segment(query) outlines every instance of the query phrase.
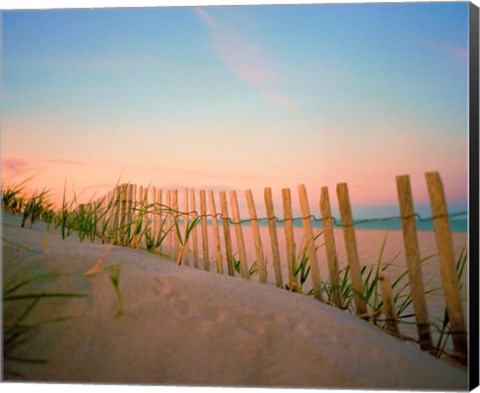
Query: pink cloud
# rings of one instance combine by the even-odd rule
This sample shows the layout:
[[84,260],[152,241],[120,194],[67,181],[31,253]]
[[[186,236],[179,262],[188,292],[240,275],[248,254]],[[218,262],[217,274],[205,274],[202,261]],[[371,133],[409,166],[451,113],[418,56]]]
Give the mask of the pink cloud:
[[468,60],[469,56],[469,52],[467,49],[459,47],[454,46],[449,44],[432,42],[430,41],[420,41],[423,45],[442,50],[448,53],[455,58],[461,60]]
[[30,161],[22,158],[6,157],[8,158],[2,158],[2,171],[4,175],[18,176],[24,174],[32,169],[32,165]]
[[206,12],[203,8],[196,8],[196,13],[207,26],[213,35],[214,45],[218,57],[225,65],[231,73],[255,86],[264,98],[278,106],[289,108],[294,108],[294,105],[288,97],[279,91],[276,85],[278,77],[264,51],[259,45],[251,41],[249,37],[241,31],[230,26]]
[[48,163],[52,164],[71,165],[80,165],[82,166],[87,164],[82,162],[73,160],[58,158],[52,158],[50,159],[44,160]]

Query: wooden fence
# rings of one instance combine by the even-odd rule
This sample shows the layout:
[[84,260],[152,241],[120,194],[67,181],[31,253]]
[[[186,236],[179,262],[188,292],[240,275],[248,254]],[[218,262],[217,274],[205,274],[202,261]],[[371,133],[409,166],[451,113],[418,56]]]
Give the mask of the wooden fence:
[[[248,217],[242,221],[236,191],[219,192],[220,206],[216,205],[214,191],[199,190],[197,207],[197,192],[191,188],[183,190],[181,202],[178,190],[164,190],[153,187],[146,188],[132,184],[123,184],[116,187],[104,197],[82,207],[86,209],[94,207],[100,216],[97,228],[107,228],[108,241],[127,246],[147,248],[181,264],[190,265],[210,271],[212,261],[217,273],[249,279],[251,274],[247,261],[244,234],[245,229],[252,232],[259,281],[267,284],[267,267],[254,199],[251,190],[246,190],[245,197],[248,209]],[[440,176],[437,172],[431,172],[426,175],[442,282],[455,354],[462,362],[467,363],[467,334],[458,285],[452,239],[444,191]],[[322,187],[318,206],[321,216],[330,287],[329,299],[325,299],[325,292],[317,260],[317,249],[311,221],[311,207],[304,184],[296,189],[301,210],[306,253],[310,275],[313,297],[342,309],[339,267],[328,187]],[[396,177],[398,197],[404,242],[405,257],[419,342],[422,349],[433,352],[432,336],[425,293],[417,234],[415,214],[409,175]],[[264,196],[275,286],[292,290],[299,288],[299,278],[291,261],[295,261],[299,253],[294,239],[291,189],[282,189],[284,249],[280,253],[277,223],[279,212],[274,212],[271,188],[265,188]],[[353,293],[356,314],[362,318],[369,319],[368,305],[365,300],[359,255],[347,184],[339,183],[336,192],[349,270],[350,283]],[[390,278],[383,273],[379,275],[386,329],[394,333],[398,330]],[[281,260],[288,266],[288,277],[282,277]],[[236,251],[232,240],[234,235]]]

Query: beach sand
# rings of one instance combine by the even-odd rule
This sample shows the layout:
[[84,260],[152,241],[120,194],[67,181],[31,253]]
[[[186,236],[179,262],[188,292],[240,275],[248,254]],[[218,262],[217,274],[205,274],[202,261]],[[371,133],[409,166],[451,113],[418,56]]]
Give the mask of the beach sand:
[[[25,343],[16,349],[15,356],[46,359],[46,364],[6,361],[4,365],[4,379],[26,381],[215,386],[287,387],[462,390],[467,389],[468,375],[464,368],[421,352],[414,344],[396,339],[366,322],[311,298],[259,283],[257,279],[245,280],[183,266],[144,251],[112,246],[104,265],[121,264],[120,285],[123,301],[123,315],[115,319],[117,303],[108,268],[91,277],[84,276],[106,249],[106,245],[87,242],[81,243],[73,236],[63,241],[58,233],[49,234],[48,248],[44,248],[45,226],[40,222],[31,229],[20,229],[18,217],[3,213],[3,283],[16,278],[52,273],[61,275],[35,283],[21,290],[26,293],[32,291],[83,293],[85,298],[59,299],[42,299],[27,320],[30,324],[54,318],[74,317],[63,321],[41,325]],[[28,303],[11,301],[4,304],[5,321],[15,318]]]

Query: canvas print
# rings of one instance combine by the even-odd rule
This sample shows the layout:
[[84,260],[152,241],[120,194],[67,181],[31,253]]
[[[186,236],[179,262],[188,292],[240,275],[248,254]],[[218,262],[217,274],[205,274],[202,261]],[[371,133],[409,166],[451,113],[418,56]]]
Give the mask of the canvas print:
[[28,10],[2,10],[2,91],[1,132],[3,371],[4,381],[233,387],[453,390],[467,390],[469,378],[468,278],[469,268],[469,18],[473,8],[469,2],[268,5]]

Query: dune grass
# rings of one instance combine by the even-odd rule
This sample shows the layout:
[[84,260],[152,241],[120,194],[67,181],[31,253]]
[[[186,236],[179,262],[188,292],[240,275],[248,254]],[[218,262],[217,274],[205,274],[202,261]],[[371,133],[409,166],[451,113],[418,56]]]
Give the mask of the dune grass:
[[64,275],[59,273],[37,273],[25,269],[22,264],[29,255],[40,256],[40,252],[22,246],[2,237],[4,251],[9,251],[9,264],[13,269],[3,271],[8,274],[4,276],[2,293],[3,305],[3,343],[4,375],[8,377],[23,377],[16,370],[15,363],[23,363],[42,364],[47,363],[48,359],[31,357],[22,355],[22,346],[29,342],[41,327],[45,325],[73,319],[73,315],[54,318],[47,318],[39,321],[31,318],[31,314],[36,310],[41,302],[54,302],[61,299],[84,298],[85,294],[44,289],[49,284],[61,279]]
[[[81,206],[77,204],[76,195],[72,201],[66,201],[66,186],[65,186],[61,208],[56,211],[48,200],[48,190],[28,195],[24,192],[28,179],[17,186],[2,184],[2,205],[4,209],[13,213],[22,213],[22,227],[30,220],[30,228],[38,219],[47,222],[46,245],[50,226],[60,230],[63,240],[76,232],[80,241],[101,239],[102,243],[118,244],[144,249],[153,253],[160,253],[162,244],[169,234],[173,231],[179,239],[180,249],[176,262],[181,265],[193,230],[201,221],[201,215],[188,222],[183,231],[178,216],[183,213],[173,211],[170,207],[158,204],[148,204],[145,196],[133,204],[122,220],[119,208],[121,201],[118,192],[108,200],[104,198]],[[364,264],[361,268],[361,275],[364,286],[361,295],[369,310],[368,315],[362,316],[373,324],[385,329],[384,307],[380,284],[381,277],[396,268],[392,281],[393,300],[398,323],[413,323],[415,316],[411,310],[412,299],[407,278],[408,271],[404,268],[398,273],[398,267],[395,263],[401,253],[398,253],[388,261],[384,261],[384,254],[388,235],[387,231],[376,260],[373,264]],[[304,293],[304,286],[310,274],[310,265],[307,248],[302,239],[297,255],[291,260],[294,282],[284,285],[285,289],[311,296],[313,291]],[[350,268],[347,266],[339,271],[342,308],[354,315],[354,291],[350,282]],[[439,354],[444,353],[450,335],[448,315],[445,310],[444,316],[435,320],[432,325],[440,334],[435,348]],[[151,211],[159,211],[174,215],[173,223],[168,228],[165,219],[160,223],[158,233],[152,233],[148,222]],[[122,299],[119,287],[121,266],[113,265],[109,269],[111,282],[115,290],[117,298],[117,316],[122,315]],[[463,249],[456,264],[459,283],[469,256]],[[321,284],[328,303],[333,305],[333,293],[331,283],[327,280]],[[425,295],[435,295],[441,293],[440,288],[431,288],[427,279]],[[249,269],[249,277],[259,274],[257,261],[252,262]],[[240,274],[240,262],[234,257],[234,268]],[[319,230],[313,238],[317,241],[324,233]],[[430,255],[420,262],[425,263],[435,255]],[[33,295],[31,308],[35,307],[34,301],[39,301]],[[316,246],[316,250],[325,245],[321,244]]]

